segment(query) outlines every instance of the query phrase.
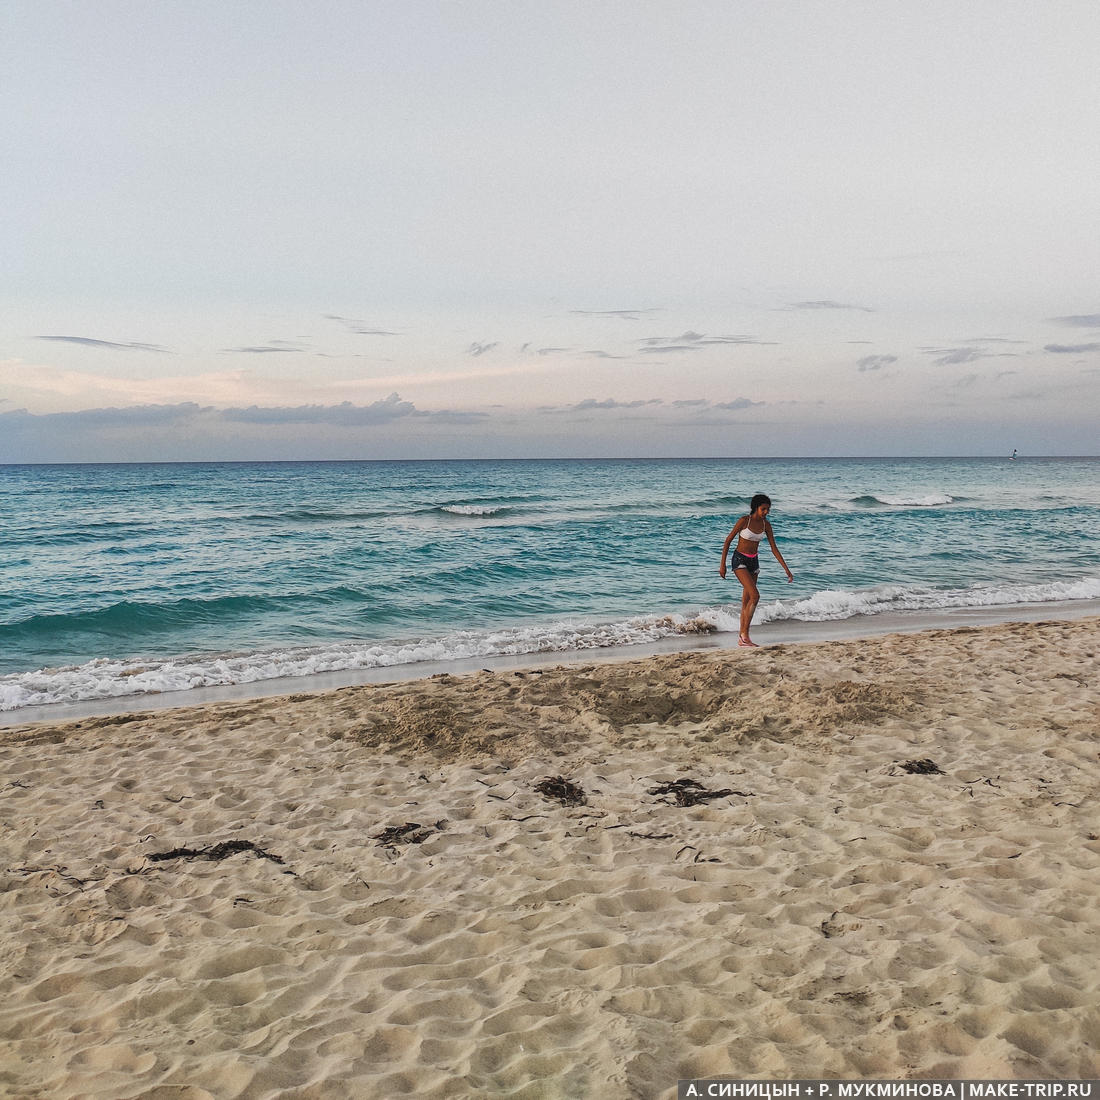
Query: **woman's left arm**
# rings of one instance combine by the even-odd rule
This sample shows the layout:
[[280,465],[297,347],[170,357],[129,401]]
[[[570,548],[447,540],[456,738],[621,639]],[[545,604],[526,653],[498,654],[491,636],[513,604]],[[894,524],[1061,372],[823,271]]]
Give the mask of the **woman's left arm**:
[[770,522],[765,521],[765,529],[771,550],[773,554],[786,573],[788,583],[793,582],[793,575],[786,563],[776,544]]

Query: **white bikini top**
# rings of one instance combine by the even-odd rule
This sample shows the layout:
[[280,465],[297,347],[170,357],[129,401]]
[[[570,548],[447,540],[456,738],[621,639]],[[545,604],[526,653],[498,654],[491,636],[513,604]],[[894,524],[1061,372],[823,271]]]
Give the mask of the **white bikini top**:
[[746,525],[739,533],[739,538],[758,543],[766,536],[766,528],[758,533],[753,531]]

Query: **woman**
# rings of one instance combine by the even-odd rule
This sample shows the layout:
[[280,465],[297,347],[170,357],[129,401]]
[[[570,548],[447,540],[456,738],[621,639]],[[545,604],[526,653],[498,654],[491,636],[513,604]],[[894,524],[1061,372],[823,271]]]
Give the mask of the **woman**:
[[719,574],[725,579],[727,571],[727,556],[732,542],[737,541],[731,563],[736,576],[743,588],[739,643],[743,647],[757,647],[749,635],[751,621],[760,599],[756,579],[759,569],[759,544],[766,536],[773,554],[786,573],[789,584],[794,579],[775,543],[771,524],[767,519],[771,506],[771,499],[763,494],[756,494],[750,500],[750,513],[738,519],[724,543]]

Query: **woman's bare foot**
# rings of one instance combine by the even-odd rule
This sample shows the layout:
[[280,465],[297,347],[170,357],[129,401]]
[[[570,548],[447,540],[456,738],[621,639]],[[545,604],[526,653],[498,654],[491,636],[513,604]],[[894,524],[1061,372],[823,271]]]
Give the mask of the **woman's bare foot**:
[[746,647],[759,648],[759,646],[746,635],[739,635],[739,646]]

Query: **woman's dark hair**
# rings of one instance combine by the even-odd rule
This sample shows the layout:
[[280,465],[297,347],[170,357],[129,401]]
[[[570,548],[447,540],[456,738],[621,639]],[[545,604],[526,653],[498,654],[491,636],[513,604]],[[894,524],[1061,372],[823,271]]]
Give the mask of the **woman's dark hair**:
[[750,513],[754,513],[758,508],[764,505],[771,506],[771,500],[766,494],[756,494],[751,498],[750,505]]

